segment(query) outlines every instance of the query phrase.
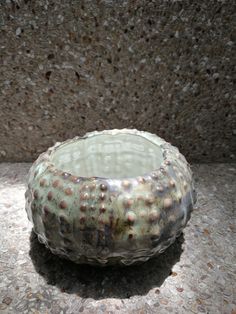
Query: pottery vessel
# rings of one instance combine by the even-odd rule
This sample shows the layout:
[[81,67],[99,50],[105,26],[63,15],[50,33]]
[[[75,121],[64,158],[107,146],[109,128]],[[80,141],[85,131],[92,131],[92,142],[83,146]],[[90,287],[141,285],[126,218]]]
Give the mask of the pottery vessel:
[[55,145],[39,156],[30,169],[28,180],[28,188],[25,194],[26,198],[26,211],[40,242],[44,243],[53,253],[63,256],[77,263],[83,263],[101,265],[110,265],[114,264],[127,265],[144,261],[164,251],[181,233],[190,217],[196,198],[191,169],[185,158],[178,149],[157,136],[151,133],[130,129],[115,130],[89,133],[82,137],[77,137]]

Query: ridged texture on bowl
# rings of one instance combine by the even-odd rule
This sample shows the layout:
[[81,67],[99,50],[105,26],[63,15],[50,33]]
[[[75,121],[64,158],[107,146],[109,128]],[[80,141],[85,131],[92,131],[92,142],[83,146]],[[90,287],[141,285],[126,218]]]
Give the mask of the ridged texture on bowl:
[[[85,263],[101,265],[107,265],[114,264],[127,265],[148,260],[151,257],[164,251],[182,231],[190,217],[190,214],[196,199],[191,170],[186,160],[179,150],[155,135],[146,132],[124,129],[122,130],[108,130],[101,132],[94,132],[86,134],[83,139],[101,134],[116,134],[121,133],[139,135],[161,147],[164,159],[160,167],[150,173],[136,178],[116,179],[110,179],[94,177],[90,178],[83,178],[60,170],[51,161],[51,156],[54,151],[63,144],[58,143],[46,152],[41,154],[30,169],[28,180],[28,188],[25,194],[26,198],[26,210],[29,218],[33,223],[34,229],[40,241],[44,243],[53,253],[64,256],[77,263]],[[81,140],[81,138],[77,137],[65,143]]]

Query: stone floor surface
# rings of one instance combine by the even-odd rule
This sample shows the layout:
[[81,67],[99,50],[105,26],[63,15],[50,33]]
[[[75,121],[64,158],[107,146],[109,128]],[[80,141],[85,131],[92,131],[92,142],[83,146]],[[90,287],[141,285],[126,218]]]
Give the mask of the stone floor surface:
[[154,313],[183,313],[236,314],[236,308],[236,164],[197,164],[193,166],[198,194],[198,203],[182,236],[161,255],[140,266],[114,269],[114,268],[103,269],[86,266],[77,265],[53,255],[41,244],[37,240],[27,219],[24,207],[24,196],[26,177],[30,164],[24,163],[11,164],[7,163],[1,163],[0,169],[0,313],[50,313],[54,314],[71,313],[111,313],[133,313],[137,314]]

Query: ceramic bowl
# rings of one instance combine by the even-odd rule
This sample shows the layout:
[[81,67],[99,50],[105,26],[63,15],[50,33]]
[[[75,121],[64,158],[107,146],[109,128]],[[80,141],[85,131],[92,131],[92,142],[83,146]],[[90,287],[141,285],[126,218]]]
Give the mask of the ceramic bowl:
[[39,156],[30,169],[28,180],[28,188],[25,194],[26,198],[26,209],[29,219],[33,222],[34,230],[39,239],[43,243],[54,253],[65,257],[77,263],[83,263],[99,265],[129,265],[134,263],[143,262],[163,251],[180,235],[188,220],[196,199],[191,169],[185,158],[178,149],[157,136],[147,132],[130,129],[115,130],[89,133],[82,137],[77,137],[55,145]]

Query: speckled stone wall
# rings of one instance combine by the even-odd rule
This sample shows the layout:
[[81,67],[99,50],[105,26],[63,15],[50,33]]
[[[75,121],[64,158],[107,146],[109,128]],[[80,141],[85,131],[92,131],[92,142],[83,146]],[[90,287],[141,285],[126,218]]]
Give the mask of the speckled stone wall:
[[167,0],[147,1],[104,1],[35,1],[7,0],[0,2],[0,110],[0,161],[28,161],[34,159],[49,146],[56,142],[97,129],[130,127],[153,132],[179,147],[189,161],[228,161],[236,160],[236,126],[235,97],[233,93],[234,53],[233,31],[235,27],[235,7],[233,1],[171,1]]

